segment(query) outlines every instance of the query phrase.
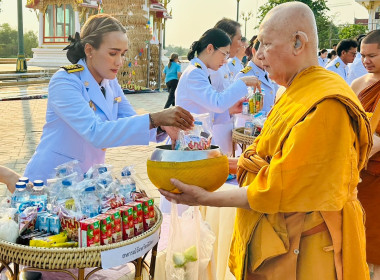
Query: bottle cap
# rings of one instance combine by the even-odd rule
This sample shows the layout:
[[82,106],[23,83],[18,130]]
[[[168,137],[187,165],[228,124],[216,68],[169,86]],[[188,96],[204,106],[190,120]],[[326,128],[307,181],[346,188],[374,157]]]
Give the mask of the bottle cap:
[[84,190],[87,192],[95,191],[95,186],[90,186],[92,187],[88,187]]
[[44,183],[42,180],[35,180],[33,183],[34,186],[37,187],[42,187]]
[[17,182],[15,186],[17,187],[15,188],[21,189],[22,188],[26,188],[26,183],[24,182]]
[[68,187],[66,186],[71,186],[72,184],[72,182],[68,180],[63,180],[62,183],[62,185]]
[[20,179],[19,177],[19,182],[22,182],[29,183],[29,178],[27,177],[21,177]]
[[194,125],[201,125],[204,124],[200,121],[194,121]]
[[127,176],[131,176],[131,174],[130,170],[125,170],[127,171],[122,171],[121,174],[123,177]]
[[99,174],[101,174],[107,172],[107,167],[99,167],[98,170]]

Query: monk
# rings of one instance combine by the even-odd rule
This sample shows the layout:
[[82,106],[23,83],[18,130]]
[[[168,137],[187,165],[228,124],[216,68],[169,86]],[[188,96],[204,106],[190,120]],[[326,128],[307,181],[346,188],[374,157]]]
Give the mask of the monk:
[[[358,197],[364,208],[366,213],[366,218],[367,256],[367,261],[374,265],[373,270],[374,271],[373,280],[380,280],[380,218],[378,212],[380,201],[380,139],[377,134],[380,133],[380,125],[378,125],[374,136],[374,145],[371,151],[371,155],[366,169],[361,171],[361,182],[358,186]],[[351,87],[358,96],[365,110],[371,114],[374,110],[380,99],[380,30],[373,30],[362,40],[361,47],[361,51],[363,64],[369,73],[353,81]]]
[[357,187],[360,172],[366,164],[372,144],[370,124],[365,111],[353,91],[337,74],[326,70],[318,65],[317,52],[318,39],[314,14],[308,6],[300,2],[288,2],[277,6],[268,13],[260,25],[258,37],[260,44],[257,55],[271,79],[286,89],[269,114],[259,138],[239,157],[237,175],[240,188],[235,190],[211,193],[172,178],[172,183],[183,193],[175,194],[160,190],[169,200],[182,204],[227,207],[238,207],[230,253],[229,266],[236,279],[275,280],[369,280],[369,271],[366,263],[365,238],[362,209],[357,197]]

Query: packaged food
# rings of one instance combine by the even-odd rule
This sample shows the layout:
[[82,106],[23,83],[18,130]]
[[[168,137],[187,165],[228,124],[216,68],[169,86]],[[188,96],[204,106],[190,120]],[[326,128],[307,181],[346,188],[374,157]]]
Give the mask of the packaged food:
[[81,213],[75,212],[69,210],[65,210],[62,206],[59,210],[58,214],[60,221],[62,230],[67,232],[67,235],[70,241],[78,241],[78,229],[80,229],[80,224],[79,222],[85,218]]
[[111,209],[106,212],[106,214],[109,214],[111,218],[112,239],[112,243],[114,243],[122,241],[122,224],[121,220],[120,211],[116,209]]
[[95,218],[89,218],[91,219],[87,219],[80,221],[80,230],[79,247],[89,247],[100,246],[100,221]]
[[24,211],[19,214],[18,218],[19,230],[20,234],[22,234],[26,229],[34,230],[37,218],[37,214],[38,210],[37,207],[33,206],[34,207],[27,207]]
[[122,230],[123,236],[123,240],[126,240],[131,238],[134,237],[134,226],[133,211],[133,207],[127,206],[122,206],[117,209],[120,211],[122,219],[122,226],[123,232]]
[[144,231],[146,231],[152,227],[155,223],[155,218],[154,203],[154,199],[152,198],[144,197],[136,200],[136,202],[140,202],[142,204],[143,216]]
[[101,214],[96,217],[96,219],[98,219],[100,223],[100,241],[101,245],[105,245],[112,244],[112,227],[111,216],[107,214]]
[[133,219],[134,223],[135,235],[136,236],[144,232],[143,217],[142,204],[139,202],[132,202],[126,205],[129,206],[133,208]]
[[49,229],[50,233],[55,234],[59,234],[61,226],[60,220],[58,216],[59,215],[51,215],[49,216],[48,217],[49,225]]

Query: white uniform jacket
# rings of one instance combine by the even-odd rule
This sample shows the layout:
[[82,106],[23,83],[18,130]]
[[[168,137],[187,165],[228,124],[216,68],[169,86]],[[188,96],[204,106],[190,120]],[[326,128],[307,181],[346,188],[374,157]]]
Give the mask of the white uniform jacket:
[[229,57],[228,61],[227,65],[230,71],[231,73],[232,71],[232,77],[235,78],[236,76],[244,67],[240,59],[235,56],[236,57],[230,58]]
[[348,73],[348,69],[346,64],[343,62],[339,56],[337,56],[337,57],[328,63],[325,68],[338,74],[347,82]]
[[348,77],[347,81],[350,86],[354,79],[356,79],[368,73],[362,62],[362,57],[359,51],[357,54],[353,62],[354,63],[348,64]]
[[263,91],[264,95],[264,99],[262,112],[266,114],[270,111],[274,104],[275,99],[277,90],[278,90],[278,85],[274,82],[269,79],[268,74],[266,79],[265,77],[266,73],[266,72],[260,68],[251,61],[249,61],[246,67],[236,75],[236,79],[247,76],[256,76],[261,82],[261,87]]
[[[233,83],[223,91],[219,92],[213,88],[209,80],[209,73],[205,64],[199,58],[195,58],[189,62],[190,64],[183,73],[177,87],[175,95],[175,102],[176,104],[193,113],[199,114],[206,113],[211,113],[214,115],[213,120],[213,124],[223,124],[227,122],[232,122],[228,110],[230,107],[247,94],[247,88],[244,82],[240,80]],[[228,145],[232,147],[231,141]],[[217,145],[221,144],[215,141]]]
[[322,57],[318,56],[318,60],[319,66],[324,67],[326,66],[327,62],[327,58],[323,59]]
[[94,164],[103,163],[105,158],[105,148],[127,145],[148,145],[150,139],[155,140],[156,130],[149,130],[149,115],[138,115],[125,97],[116,79],[110,80],[103,80],[101,85],[106,89],[106,99],[102,93],[100,87],[88,69],[85,60],[79,60],[78,65],[83,65],[83,70],[71,73],[62,69],[54,74],[49,84],[46,120],[40,142],[33,156],[26,167],[25,176],[32,180],[38,179],[45,180],[54,177],[54,168],[61,164],[75,159],[79,161],[81,169],[84,173]]

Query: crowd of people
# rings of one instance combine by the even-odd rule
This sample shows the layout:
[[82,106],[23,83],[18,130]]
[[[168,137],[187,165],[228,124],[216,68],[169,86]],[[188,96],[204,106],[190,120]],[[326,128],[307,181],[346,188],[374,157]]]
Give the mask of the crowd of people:
[[[188,56],[190,65],[182,72],[178,63],[178,55],[172,54],[165,71],[169,97],[163,111],[138,116],[125,97],[116,79],[117,73],[123,63],[128,44],[125,28],[113,17],[103,14],[90,17],[81,30],[71,40],[67,54],[73,65],[64,67],[56,73],[50,81],[46,121],[40,142],[25,171],[30,180],[51,178],[55,167],[76,158],[84,171],[94,164],[104,163],[106,148],[128,145],[145,145],[152,141],[161,141],[169,136],[174,142],[179,130],[192,129],[194,120],[193,114],[210,113],[214,143],[226,154],[230,154],[232,122],[234,115],[242,112],[242,105],[250,87],[265,92],[262,112],[267,118],[261,133],[238,159],[230,158],[230,171],[236,173],[240,189],[210,193],[196,186],[188,185],[173,178],[172,182],[181,193],[160,192],[167,200],[182,204],[238,208],[230,252],[229,266],[236,279],[256,280],[287,279],[329,280],[370,279],[367,262],[374,265],[374,279],[380,279],[379,220],[377,210],[380,193],[377,188],[380,183],[380,124],[371,130],[371,119],[380,99],[380,29],[354,39],[342,40],[330,54],[325,48],[318,53],[318,38],[314,14],[308,6],[300,2],[291,2],[277,5],[264,18],[256,35],[248,41],[242,37],[239,23],[224,17],[192,44]],[[19,175],[7,169],[0,169],[0,180],[6,182],[11,192]],[[363,205],[367,219],[364,223]]]

